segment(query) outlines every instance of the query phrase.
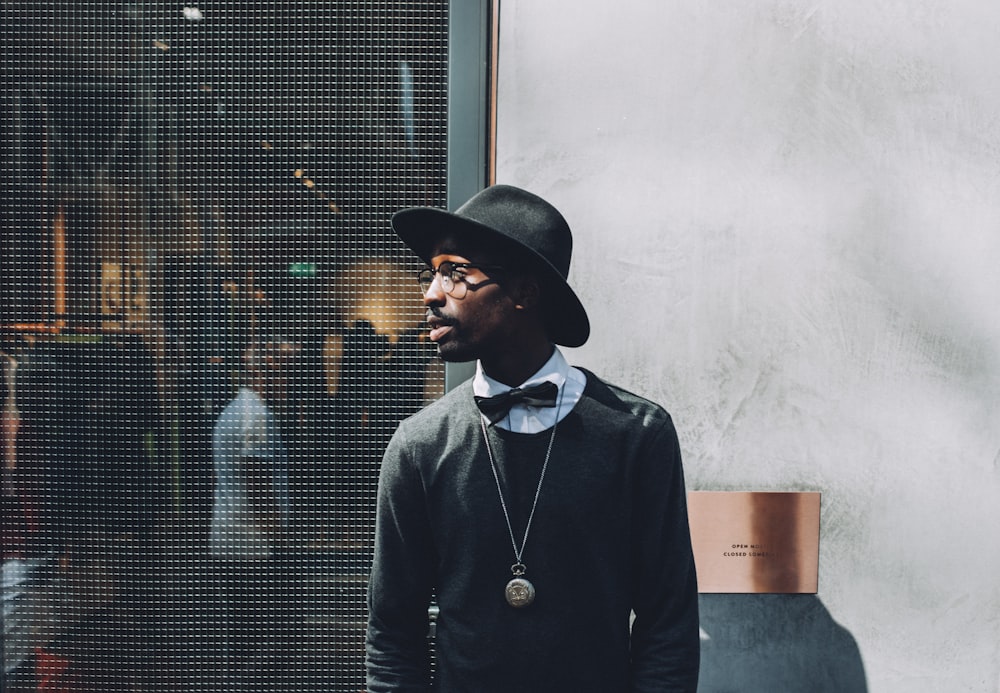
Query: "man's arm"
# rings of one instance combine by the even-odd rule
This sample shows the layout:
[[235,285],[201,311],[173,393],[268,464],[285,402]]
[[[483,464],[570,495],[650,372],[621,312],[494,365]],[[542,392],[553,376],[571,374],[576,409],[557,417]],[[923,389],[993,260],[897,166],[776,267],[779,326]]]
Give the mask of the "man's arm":
[[700,652],[697,584],[687,516],[686,497],[679,445],[673,424],[668,420],[652,437],[640,460],[634,493],[637,513],[638,535],[633,546],[633,563],[637,582],[633,607],[636,615],[632,632],[631,692],[636,693],[694,692],[697,687]]
[[276,492],[273,481],[273,459],[265,457],[242,456],[240,460],[246,482],[247,498],[254,520],[255,525],[265,532],[267,537],[273,539],[277,537],[280,528],[279,509]]
[[402,433],[398,430],[390,442],[383,460],[379,481],[376,521],[375,550],[368,590],[369,619],[366,646],[368,693],[426,693],[430,685],[430,663],[428,637],[428,610],[433,584],[435,558],[421,480],[408,454]]
[[[274,471],[280,460],[281,447],[275,422],[265,405],[261,402],[256,406],[245,405],[239,413],[241,419],[217,423],[213,447],[225,460],[230,455],[234,456],[245,485],[247,504],[255,527],[269,539],[275,539],[280,529],[280,513],[277,490],[274,483]],[[238,441],[238,451],[225,449]]]

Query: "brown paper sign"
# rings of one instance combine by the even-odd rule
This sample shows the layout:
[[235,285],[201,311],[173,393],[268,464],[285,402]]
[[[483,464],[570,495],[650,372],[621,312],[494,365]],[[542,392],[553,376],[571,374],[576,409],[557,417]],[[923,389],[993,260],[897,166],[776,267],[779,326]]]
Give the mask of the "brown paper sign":
[[688,493],[689,519],[700,593],[817,593],[818,587],[820,492],[720,492],[702,491]]

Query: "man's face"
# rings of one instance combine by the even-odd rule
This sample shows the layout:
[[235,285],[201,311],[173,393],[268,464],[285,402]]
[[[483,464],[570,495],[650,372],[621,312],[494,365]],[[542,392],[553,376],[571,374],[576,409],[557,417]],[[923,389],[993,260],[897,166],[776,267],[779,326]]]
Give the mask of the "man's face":
[[301,347],[297,344],[289,342],[269,342],[264,348],[264,353],[260,355],[261,362],[258,376],[262,383],[262,394],[269,405],[281,409],[293,394],[289,391],[289,387],[298,367],[297,357]]
[[431,259],[431,269],[438,270],[444,262],[458,265],[452,277],[456,280],[449,294],[440,273],[436,273],[424,296],[424,303],[427,308],[427,321],[430,328],[429,337],[437,345],[442,360],[455,362],[485,359],[508,348],[511,343],[512,321],[516,319],[515,301],[502,283],[506,273],[492,269],[499,264],[484,253],[477,253],[467,250],[460,254],[444,245],[440,245]]

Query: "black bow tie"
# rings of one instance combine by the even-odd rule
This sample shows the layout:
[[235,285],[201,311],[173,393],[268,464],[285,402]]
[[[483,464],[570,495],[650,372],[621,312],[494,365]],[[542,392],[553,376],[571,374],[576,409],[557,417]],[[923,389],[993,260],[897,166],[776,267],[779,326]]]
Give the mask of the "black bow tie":
[[558,387],[554,382],[547,381],[538,385],[524,388],[515,388],[507,392],[491,397],[474,396],[475,401],[480,410],[489,420],[491,424],[495,424],[506,416],[512,407],[517,404],[536,407],[555,407],[558,393]]

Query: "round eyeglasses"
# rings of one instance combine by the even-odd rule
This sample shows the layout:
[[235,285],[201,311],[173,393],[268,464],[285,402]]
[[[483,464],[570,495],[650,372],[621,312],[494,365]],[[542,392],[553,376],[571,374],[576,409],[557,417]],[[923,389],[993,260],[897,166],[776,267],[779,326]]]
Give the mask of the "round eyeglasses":
[[501,266],[470,263],[459,263],[444,261],[436,268],[426,268],[418,273],[417,280],[422,294],[426,295],[434,280],[435,275],[439,276],[442,290],[448,295],[458,299],[463,298],[469,289],[476,290],[481,287],[495,282],[492,278],[470,284],[467,280],[467,270],[474,269],[489,271],[504,271]]

